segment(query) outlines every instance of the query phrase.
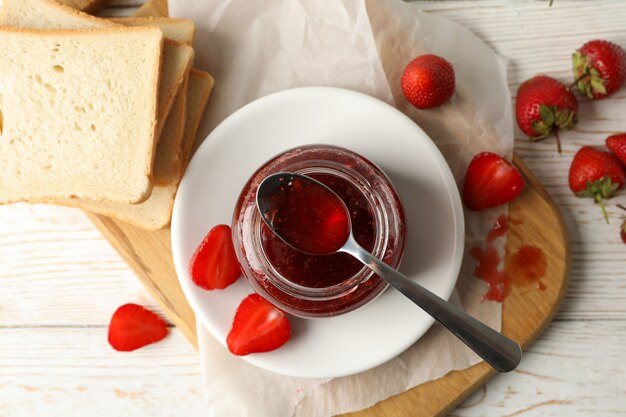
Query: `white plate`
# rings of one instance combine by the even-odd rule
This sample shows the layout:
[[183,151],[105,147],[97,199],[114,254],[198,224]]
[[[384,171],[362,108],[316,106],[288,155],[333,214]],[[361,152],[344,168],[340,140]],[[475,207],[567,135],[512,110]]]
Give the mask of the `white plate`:
[[[447,299],[454,288],[462,259],[464,238],[463,212],[456,184],[440,152],[426,134],[412,121],[394,108],[372,97],[348,90],[324,87],[309,87],[288,90],[267,96],[245,106],[223,121],[206,139],[193,158],[180,185],[174,206],[171,232],[174,261],[181,286],[194,312],[211,334],[224,345],[238,304],[252,290],[243,277],[225,290],[206,291],[194,285],[188,275],[188,263],[197,246],[212,227],[218,224],[230,224],[233,210],[240,191],[251,174],[269,158],[292,147],[315,143],[333,144],[355,151],[379,165],[390,177],[403,201],[407,219],[407,244],[401,271],[436,294]],[[244,360],[271,371],[297,377],[336,377],[360,372],[382,364],[405,350],[421,337],[433,323],[433,319],[391,287],[374,301],[354,311],[340,316],[315,320],[291,318],[293,333],[288,343],[272,352],[243,356]]]

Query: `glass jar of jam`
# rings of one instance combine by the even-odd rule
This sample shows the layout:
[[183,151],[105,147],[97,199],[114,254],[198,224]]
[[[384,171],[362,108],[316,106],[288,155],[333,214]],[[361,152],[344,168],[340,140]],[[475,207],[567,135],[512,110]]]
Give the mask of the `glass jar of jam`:
[[349,150],[329,145],[310,145],[292,149],[278,155],[267,162],[252,175],[240,194],[233,216],[232,227],[235,250],[244,274],[254,290],[288,313],[302,317],[326,317],[348,312],[374,299],[386,289],[387,283],[346,253],[316,256],[303,253],[291,247],[278,238],[263,222],[256,206],[256,192],[259,185],[267,176],[279,172],[293,172],[309,176],[323,183],[330,188],[345,202],[351,217],[353,235],[359,244],[394,268],[400,264],[405,244],[405,217],[401,202],[390,180],[377,166],[363,157]]

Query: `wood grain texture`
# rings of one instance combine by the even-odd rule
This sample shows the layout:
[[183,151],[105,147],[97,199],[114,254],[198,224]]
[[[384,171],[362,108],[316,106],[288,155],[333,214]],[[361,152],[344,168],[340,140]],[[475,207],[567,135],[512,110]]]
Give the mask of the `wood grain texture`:
[[[47,206],[12,205],[0,208],[0,415],[9,417],[49,415],[128,416],[206,416],[198,359],[186,338],[176,329],[160,344],[128,354],[112,354],[106,343],[106,328],[113,309],[125,302],[137,302],[165,314],[122,260],[79,210]],[[609,132],[626,130],[623,105],[626,101],[626,89],[611,98],[598,103],[581,102],[581,122],[576,130],[563,135],[565,154],[558,156],[551,141],[530,144],[519,131],[516,135],[516,152],[539,179],[562,213],[570,236],[572,263],[569,286],[562,307],[551,325],[525,353],[519,369],[511,373],[496,376],[450,414],[456,417],[512,416],[533,417],[622,417],[626,408],[626,364],[623,360],[626,332],[626,255],[618,233],[620,214],[613,203],[626,204],[626,192],[610,201],[611,225],[603,224],[599,210],[591,201],[574,197],[568,189],[566,176],[572,156],[581,145],[599,145]],[[568,81],[570,52],[589,38],[607,38],[626,46],[626,7],[621,0],[572,1],[556,0],[550,10],[544,1],[419,1],[419,8],[464,24],[510,60],[509,80],[513,95],[521,80],[544,71]],[[116,7],[102,10],[108,14],[127,15],[133,13],[122,6],[142,4],[142,0],[112,0]]]

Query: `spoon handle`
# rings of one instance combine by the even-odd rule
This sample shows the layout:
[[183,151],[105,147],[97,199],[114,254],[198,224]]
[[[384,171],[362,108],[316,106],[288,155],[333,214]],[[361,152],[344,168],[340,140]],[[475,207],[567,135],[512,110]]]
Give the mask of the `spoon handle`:
[[467,314],[460,308],[444,300],[410,279],[372,255],[356,243],[351,237],[341,251],[349,253],[406,296],[439,322],[494,368],[500,372],[509,372],[517,367],[521,359],[521,348],[517,343]]

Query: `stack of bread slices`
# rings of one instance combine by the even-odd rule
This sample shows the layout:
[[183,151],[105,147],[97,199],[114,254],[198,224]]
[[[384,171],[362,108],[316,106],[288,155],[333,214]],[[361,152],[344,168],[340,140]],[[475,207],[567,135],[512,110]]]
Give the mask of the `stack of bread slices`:
[[117,218],[147,229],[156,230],[169,225],[175,193],[191,154],[196,133],[213,85],[213,80],[208,73],[192,68],[194,23],[186,19],[156,18],[128,18],[104,19],[85,14],[51,0],[4,0],[0,16],[0,181],[0,204],[15,202],[46,203],[74,206]]

